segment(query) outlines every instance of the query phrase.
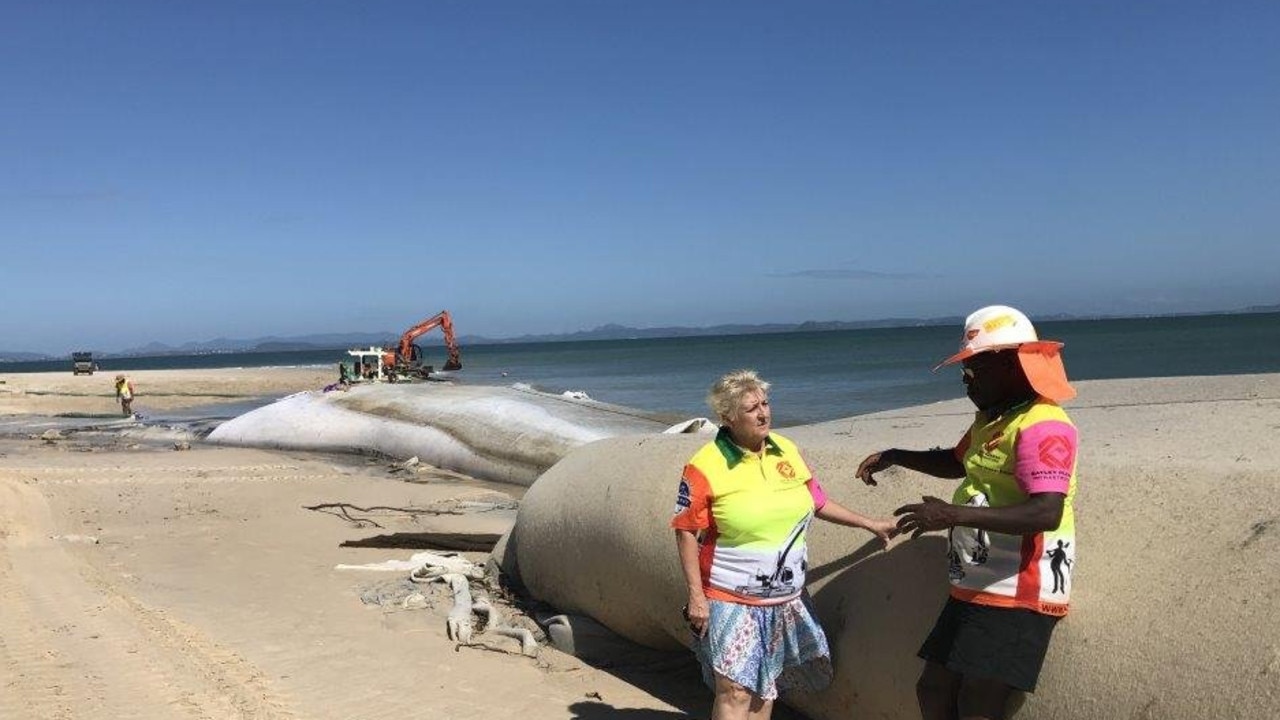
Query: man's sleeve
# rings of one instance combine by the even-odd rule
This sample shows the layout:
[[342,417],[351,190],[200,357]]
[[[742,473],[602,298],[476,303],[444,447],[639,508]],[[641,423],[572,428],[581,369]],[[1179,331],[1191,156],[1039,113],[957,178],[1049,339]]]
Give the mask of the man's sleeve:
[[709,484],[702,472],[692,465],[686,465],[679,484],[673,517],[670,524],[671,528],[696,532],[710,527],[711,521],[710,504],[711,500]]
[[1078,443],[1077,429],[1071,424],[1057,420],[1046,420],[1022,429],[1018,435],[1015,450],[1016,454],[1015,477],[1020,487],[1028,494],[1051,492],[1066,494],[1069,490],[1071,476],[1075,466]]

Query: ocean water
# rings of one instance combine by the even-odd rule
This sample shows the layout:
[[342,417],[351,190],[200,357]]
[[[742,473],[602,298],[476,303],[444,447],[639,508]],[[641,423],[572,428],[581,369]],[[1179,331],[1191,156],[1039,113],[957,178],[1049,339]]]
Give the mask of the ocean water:
[[[600,341],[472,345],[462,347],[463,370],[450,374],[458,382],[485,385],[527,384],[549,392],[580,391],[595,399],[679,418],[709,415],[703,399],[710,384],[726,370],[753,367],[774,385],[771,395],[776,425],[784,427],[964,396],[957,368],[930,369],[959,346],[960,327],[933,326],[822,332]],[[1038,322],[1041,338],[1065,341],[1064,359],[1072,379],[1182,376],[1280,372],[1280,313]],[[172,368],[304,366],[333,366],[349,358],[342,349],[341,350],[100,359],[101,372]],[[71,369],[69,361],[0,364],[0,373]],[[423,346],[427,363],[444,364],[443,347]]]

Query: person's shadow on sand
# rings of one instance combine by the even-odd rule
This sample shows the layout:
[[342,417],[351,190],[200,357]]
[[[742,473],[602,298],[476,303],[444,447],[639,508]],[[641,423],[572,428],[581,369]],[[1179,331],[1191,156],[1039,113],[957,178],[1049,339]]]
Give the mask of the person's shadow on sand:
[[572,720],[690,720],[691,716],[679,712],[639,708],[626,709],[618,708],[603,702],[593,701],[582,701],[570,705],[569,710],[573,713]]

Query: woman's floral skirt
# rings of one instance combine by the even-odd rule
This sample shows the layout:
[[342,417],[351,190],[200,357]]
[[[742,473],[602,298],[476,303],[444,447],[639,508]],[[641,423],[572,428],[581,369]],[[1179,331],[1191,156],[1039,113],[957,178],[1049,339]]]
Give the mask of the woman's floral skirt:
[[702,667],[704,681],[714,689],[715,674],[719,674],[741,685],[765,700],[775,699],[781,690],[817,691],[827,687],[832,677],[829,648],[823,630],[814,617],[807,596],[803,595],[782,604],[759,606],[715,600],[709,600],[710,614],[707,633],[694,643],[694,650]]

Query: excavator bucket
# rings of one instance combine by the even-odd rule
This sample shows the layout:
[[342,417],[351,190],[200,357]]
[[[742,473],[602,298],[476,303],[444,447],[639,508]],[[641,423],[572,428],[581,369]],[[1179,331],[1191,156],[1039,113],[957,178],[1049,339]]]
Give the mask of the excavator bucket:
[[460,370],[462,366],[460,361],[456,361],[452,359],[447,360],[443,367],[443,370],[448,371]]

